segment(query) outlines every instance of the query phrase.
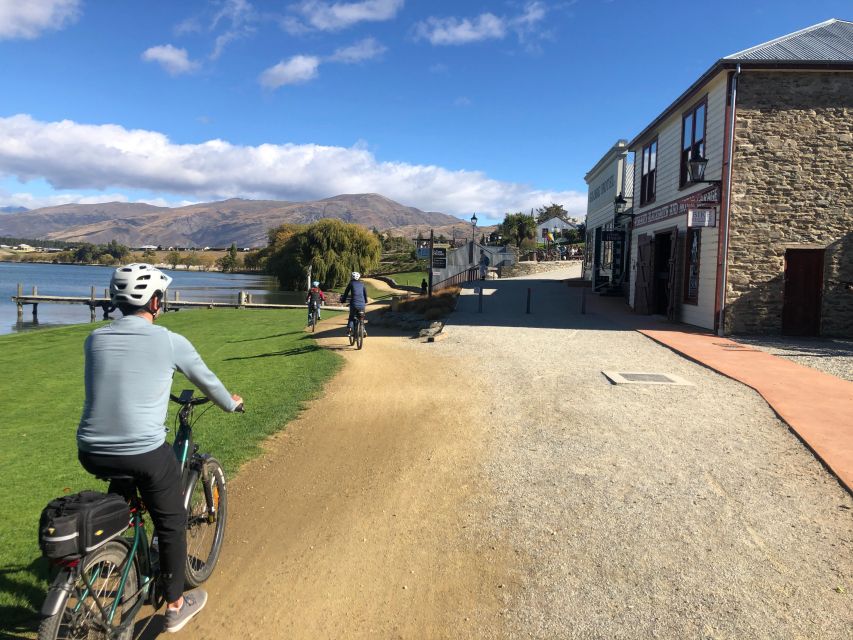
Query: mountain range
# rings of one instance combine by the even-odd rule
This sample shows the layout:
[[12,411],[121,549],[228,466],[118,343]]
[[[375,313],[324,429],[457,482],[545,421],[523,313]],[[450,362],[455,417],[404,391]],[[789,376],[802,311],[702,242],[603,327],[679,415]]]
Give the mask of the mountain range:
[[5,214],[0,219],[0,236],[99,243],[113,240],[132,247],[148,245],[177,246],[229,246],[232,242],[241,247],[266,246],[268,230],[284,223],[309,223],[324,218],[337,218],[394,235],[414,236],[419,231],[426,236],[432,227],[438,235],[466,237],[471,233],[471,225],[453,216],[405,206],[378,194],[352,194],[305,202],[235,199],[171,208],[139,203],[68,204]]

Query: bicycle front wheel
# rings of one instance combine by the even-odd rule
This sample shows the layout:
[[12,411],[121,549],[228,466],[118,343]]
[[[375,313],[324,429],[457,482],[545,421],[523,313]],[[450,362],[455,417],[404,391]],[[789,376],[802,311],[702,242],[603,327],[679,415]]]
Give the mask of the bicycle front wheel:
[[187,526],[187,560],[185,581],[189,587],[197,587],[209,578],[216,565],[224,538],[224,534],[227,512],[227,498],[224,472],[219,462],[211,457],[204,461],[201,473],[187,489],[189,496]]
[[[83,569],[67,596],[62,608],[57,614],[42,619],[38,631],[38,640],[59,640],[74,638],[131,640],[134,630],[132,620],[127,619],[137,599],[141,597],[139,582],[140,576],[135,558],[130,556],[128,546],[113,540],[82,559]],[[127,562],[132,563],[122,589],[122,574]],[[114,631],[124,623],[128,623],[125,629],[117,636]],[[105,618],[104,611],[109,615],[114,606],[115,612],[111,622]]]

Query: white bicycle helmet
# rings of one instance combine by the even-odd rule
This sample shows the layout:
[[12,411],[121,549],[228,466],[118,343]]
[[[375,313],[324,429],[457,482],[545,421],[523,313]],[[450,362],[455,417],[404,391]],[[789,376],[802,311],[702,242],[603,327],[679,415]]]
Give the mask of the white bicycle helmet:
[[319,281],[313,281],[312,284],[315,287],[319,287],[320,284]]
[[355,271],[351,273],[351,276],[353,280],[359,280],[361,276],[361,275],[359,272]]
[[145,306],[157,291],[165,292],[173,279],[151,265],[144,263],[134,263],[119,268],[113,273],[110,283],[110,293],[111,301],[116,305],[124,303],[136,306]]

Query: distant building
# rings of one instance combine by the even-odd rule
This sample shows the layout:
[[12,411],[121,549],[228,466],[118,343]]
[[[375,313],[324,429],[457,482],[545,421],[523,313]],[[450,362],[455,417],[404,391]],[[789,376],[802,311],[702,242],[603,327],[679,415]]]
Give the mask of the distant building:
[[30,252],[35,251],[34,247],[24,243],[22,243],[14,247],[15,250],[21,252]]
[[547,234],[550,230],[555,239],[566,230],[576,229],[577,225],[562,217],[558,216],[554,216],[546,220],[542,221],[536,225],[536,235],[537,241],[542,242],[546,240]]
[[[629,153],[627,140],[618,140],[584,177],[588,187],[588,199],[586,221],[586,248],[583,271],[584,278],[592,281],[594,289],[607,284],[621,287],[624,281],[627,294],[626,265],[631,202],[633,195],[633,154]],[[617,211],[617,198],[621,198],[621,209]]]

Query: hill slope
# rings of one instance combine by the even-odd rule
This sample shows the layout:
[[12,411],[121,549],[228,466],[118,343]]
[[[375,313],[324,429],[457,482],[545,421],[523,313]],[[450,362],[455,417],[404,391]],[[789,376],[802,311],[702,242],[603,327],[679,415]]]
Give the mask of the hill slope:
[[130,246],[154,245],[173,246],[228,246],[233,242],[240,246],[265,246],[268,229],[284,223],[309,223],[322,218],[338,218],[382,231],[392,231],[399,227],[423,226],[425,233],[431,227],[448,228],[455,225],[464,230],[467,224],[455,217],[405,206],[377,194],[338,195],[318,201],[297,202],[233,199],[174,208],[132,203],[70,204],[5,215],[0,218],[0,235],[100,243],[114,239]]

